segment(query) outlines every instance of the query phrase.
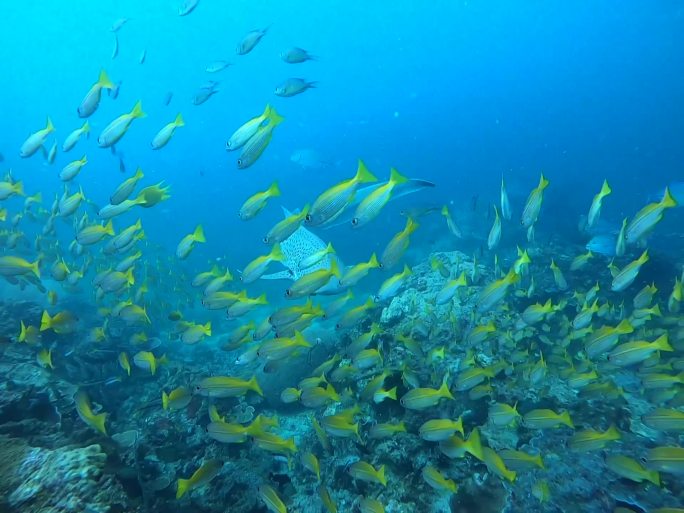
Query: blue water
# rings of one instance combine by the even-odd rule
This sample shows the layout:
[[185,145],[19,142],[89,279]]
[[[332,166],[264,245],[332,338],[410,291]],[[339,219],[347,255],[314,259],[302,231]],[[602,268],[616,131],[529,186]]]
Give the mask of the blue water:
[[[136,121],[118,146],[130,173],[140,165],[150,182],[164,180],[172,186],[173,199],[143,218],[152,239],[171,248],[200,221],[210,242],[197,250],[197,260],[225,254],[232,266],[240,266],[263,248],[253,231],[264,233],[279,215],[275,206],[247,226],[234,215],[243,200],[275,179],[281,183],[284,204],[292,208],[310,202],[327,186],[354,173],[356,158],[363,158],[374,173],[387,177],[390,165],[410,176],[432,180],[439,185],[424,201],[436,204],[452,202],[457,213],[477,194],[483,207],[497,200],[499,178],[505,174],[516,213],[543,169],[551,181],[542,222],[571,229],[606,177],[614,190],[603,216],[616,221],[641,207],[648,194],[681,177],[682,121],[684,78],[680,68],[682,11],[675,3],[611,5],[592,2],[528,4],[459,2],[397,3],[308,2],[296,9],[288,2],[219,2],[203,0],[190,16],[178,17],[174,3],[71,3],[13,2],[4,7],[3,40],[0,51],[7,78],[0,83],[2,149],[6,162],[31,190],[42,190],[45,198],[62,189],[55,173],[67,162],[86,153],[90,162],[78,179],[88,198],[102,205],[121,178],[116,157],[95,145],[95,136],[47,168],[38,155],[27,161],[19,160],[16,150],[28,133],[44,126],[45,115],[53,117],[59,141],[81,124],[74,111],[102,67],[122,86],[117,101],[105,96],[91,121],[94,136],[115,117],[130,110],[139,98],[148,117]],[[271,102],[286,118],[263,157],[248,170],[238,170],[223,145],[232,131]],[[389,210],[372,226],[357,232],[337,230],[332,238],[347,261],[367,259],[380,230],[400,230],[404,221]],[[292,151],[311,147],[339,165],[320,173],[304,172],[288,160]],[[318,81],[318,87],[292,99],[275,97],[273,88],[290,75]],[[148,141],[180,111],[187,122],[163,151],[151,151]],[[234,47],[247,31],[272,26],[253,53],[237,56]],[[304,47],[321,59],[297,65],[282,63],[278,53],[290,46]],[[220,92],[200,107],[190,103],[193,92],[211,78],[219,81]],[[120,55],[111,60],[114,36],[108,29],[120,16],[132,19],[119,32]],[[207,64],[221,58],[235,65],[214,76],[203,71]],[[168,108],[161,103],[168,90],[175,94]],[[141,51],[148,52],[144,65],[137,64]]]

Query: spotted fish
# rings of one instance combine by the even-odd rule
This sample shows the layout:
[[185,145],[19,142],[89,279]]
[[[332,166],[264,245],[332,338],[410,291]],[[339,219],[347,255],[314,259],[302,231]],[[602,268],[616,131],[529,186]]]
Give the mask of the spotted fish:
[[[291,236],[280,243],[280,247],[284,257],[281,263],[285,266],[286,270],[274,273],[262,275],[260,279],[272,280],[285,279],[294,281],[305,275],[312,273],[320,269],[331,269],[332,258],[337,258],[338,264],[343,268],[341,261],[335,255],[327,254],[315,264],[305,268],[301,268],[299,263],[313,254],[326,249],[326,243],[312,232],[302,226],[294,232]],[[335,294],[343,291],[338,279],[334,278],[324,287],[316,293],[320,294]],[[292,214],[287,209],[282,208],[286,217]]]

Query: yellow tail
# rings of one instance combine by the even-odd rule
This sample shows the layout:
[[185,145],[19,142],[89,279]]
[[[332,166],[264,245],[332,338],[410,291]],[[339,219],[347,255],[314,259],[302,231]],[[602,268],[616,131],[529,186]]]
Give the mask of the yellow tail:
[[109,89],[113,89],[115,86],[108,76],[105,70],[103,69],[102,69],[99,75],[98,81],[97,84],[98,85],[102,88]]
[[178,113],[178,114],[174,122],[174,125],[177,127],[181,127],[185,126],[184,120],[183,119],[181,113]]
[[393,185],[394,186],[402,184],[408,182],[408,178],[400,174],[395,168],[391,168],[390,173],[390,180],[389,180]]
[[136,118],[141,118],[146,116],[142,109],[142,105],[140,99],[135,105],[133,109],[130,113],[130,116],[135,119]]
[[661,206],[664,208],[670,208],[675,207],[678,205],[676,201],[672,196],[669,190],[670,189],[666,187],[665,191],[664,196],[661,202]]
[[268,196],[271,197],[279,197],[281,194],[279,187],[277,183],[278,182],[273,182],[267,191]]
[[204,234],[202,225],[198,225],[195,230],[193,234],[193,240],[196,242],[205,243],[206,239]]
[[263,397],[264,395],[262,390],[259,384],[256,379],[256,375],[255,375],[248,381],[249,388]]
[[178,481],[177,488],[176,499],[180,499],[189,490],[191,482],[189,479],[179,479]]
[[357,171],[355,176],[354,181],[358,183],[369,183],[376,182],[377,178],[370,172],[363,161],[359,159],[358,164]]
[[41,319],[40,330],[40,331],[44,331],[51,328],[52,326],[52,319],[47,311],[43,311]]

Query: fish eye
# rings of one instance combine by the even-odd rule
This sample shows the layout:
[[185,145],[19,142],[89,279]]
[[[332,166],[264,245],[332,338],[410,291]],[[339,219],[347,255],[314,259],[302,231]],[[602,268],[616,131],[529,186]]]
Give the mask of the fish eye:
[[263,237],[262,241],[267,244],[269,243],[269,240],[267,236],[266,236],[264,237]]
[[358,225],[359,221],[359,219],[357,218],[353,218],[351,222],[352,226],[354,226]]
[[243,163],[242,159],[238,159],[237,162],[237,164],[240,168],[243,164]]
[[305,217],[305,220],[309,222],[313,219],[312,218],[311,214],[307,214]]
[[293,294],[292,293],[291,289],[287,289],[285,292],[285,296],[287,297],[289,297]]

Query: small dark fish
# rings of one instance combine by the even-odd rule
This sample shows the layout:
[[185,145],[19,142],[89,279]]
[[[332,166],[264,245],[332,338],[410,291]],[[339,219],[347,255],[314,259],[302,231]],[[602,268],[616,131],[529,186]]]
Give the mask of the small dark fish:
[[129,20],[129,18],[124,18],[117,19],[114,23],[110,29],[111,32],[118,32]]
[[275,95],[283,97],[291,97],[302,93],[310,88],[316,88],[316,81],[308,82],[304,79],[300,78],[289,78],[275,88]]
[[193,97],[192,103],[197,106],[203,104],[213,95],[219,91],[215,87],[219,84],[216,82],[210,82],[210,83],[202,87],[197,91]]
[[108,95],[113,99],[117,99],[120,89],[122,82],[123,81],[120,81],[115,84],[114,88],[110,89],[108,89]]
[[254,30],[245,35],[238,45],[236,51],[237,55],[245,55],[252,51],[259,42],[263,36],[267,33],[269,27],[262,30]]
[[441,207],[435,206],[426,206],[422,207],[409,207],[400,211],[400,215],[414,219],[416,219],[428,215],[432,213],[437,213],[441,211]]
[[126,173],[126,167],[123,159],[121,155],[119,158],[119,171],[122,173]]
[[166,93],[166,94],[163,101],[164,105],[167,106],[169,105],[173,97],[173,93],[174,92],[170,91]]
[[284,62],[293,64],[306,62],[308,60],[317,60],[317,58],[309,53],[305,50],[297,47],[293,47],[281,52],[280,57]]
[[114,40],[114,46],[111,58],[112,60],[116,58],[118,54],[119,50],[119,47],[118,38],[115,33]]
[[178,12],[178,16],[186,16],[193,12],[199,3],[199,0],[185,0],[179,5]]
[[218,60],[220,61],[215,61],[209,64],[204,70],[208,73],[216,73],[221,71],[232,65],[232,63],[222,60]]
[[139,58],[139,64],[144,64],[146,57],[146,49],[144,49],[141,54]]

